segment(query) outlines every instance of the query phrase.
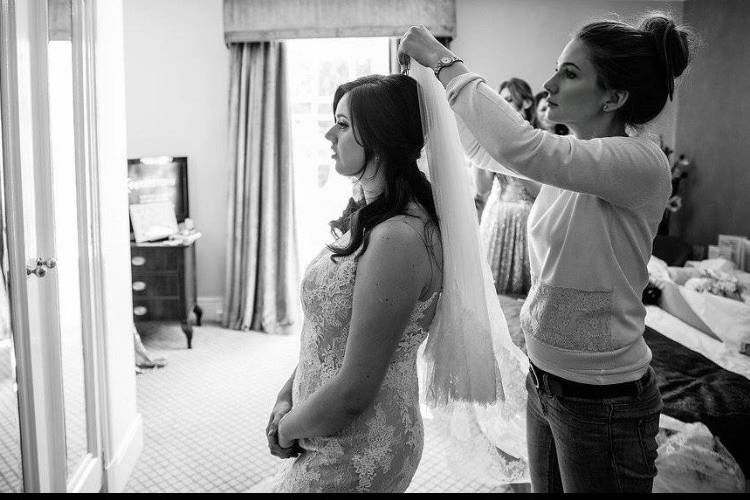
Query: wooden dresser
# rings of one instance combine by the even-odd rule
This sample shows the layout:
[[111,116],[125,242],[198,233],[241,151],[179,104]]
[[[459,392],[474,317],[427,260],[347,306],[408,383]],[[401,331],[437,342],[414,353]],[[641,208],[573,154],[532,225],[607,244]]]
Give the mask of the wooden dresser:
[[179,321],[186,336],[188,348],[192,348],[193,325],[201,325],[202,310],[197,304],[197,298],[195,242],[180,245],[131,242],[131,261],[134,321],[172,320]]

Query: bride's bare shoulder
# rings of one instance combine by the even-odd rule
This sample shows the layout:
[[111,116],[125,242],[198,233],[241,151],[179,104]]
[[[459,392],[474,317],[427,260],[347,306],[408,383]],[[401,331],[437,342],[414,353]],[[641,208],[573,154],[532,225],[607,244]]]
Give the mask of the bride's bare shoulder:
[[390,218],[378,224],[372,229],[370,239],[372,241],[381,239],[387,241],[391,240],[405,245],[410,245],[420,243],[420,227],[424,224],[419,220],[415,220],[410,216],[401,214]]
[[398,244],[408,248],[409,255],[422,260],[426,257],[434,261],[441,267],[442,257],[442,247],[439,227],[432,219],[426,210],[420,205],[413,203],[407,207],[407,213],[394,216],[379,224],[372,230],[371,241],[375,238],[384,238],[383,244]]

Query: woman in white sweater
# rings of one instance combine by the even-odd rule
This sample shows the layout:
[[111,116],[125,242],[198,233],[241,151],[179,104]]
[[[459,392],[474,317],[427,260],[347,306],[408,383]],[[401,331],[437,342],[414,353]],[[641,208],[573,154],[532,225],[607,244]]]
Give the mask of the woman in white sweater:
[[647,265],[656,231],[671,190],[668,161],[658,145],[645,138],[630,136],[627,131],[655,119],[674,92],[674,81],[687,67],[689,56],[689,34],[665,15],[651,13],[637,27],[617,21],[594,22],[584,26],[562,50],[554,73],[544,86],[549,94],[548,120],[567,125],[573,135],[560,136],[534,128],[458,58],[435,40],[424,27],[413,27],[403,36],[399,53],[433,68],[446,89],[449,103],[457,116],[464,147],[477,166],[543,183],[527,222],[532,286],[520,316],[532,369],[528,377],[527,433],[532,487],[535,492],[650,492],[655,474],[656,439],[662,402],[650,363],[651,353],[643,338],[645,310],[640,297],[648,280]]

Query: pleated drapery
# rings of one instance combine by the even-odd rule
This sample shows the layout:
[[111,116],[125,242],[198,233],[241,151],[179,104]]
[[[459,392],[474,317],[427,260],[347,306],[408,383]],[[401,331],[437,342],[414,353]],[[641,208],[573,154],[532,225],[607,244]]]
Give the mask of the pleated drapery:
[[283,42],[273,41],[230,44],[231,59],[229,113],[229,139],[228,158],[231,175],[229,201],[227,267],[225,297],[225,310],[222,321],[224,327],[240,330],[252,330],[270,333],[287,333],[295,320],[297,305],[297,275],[291,144],[291,128],[285,66],[285,50]]

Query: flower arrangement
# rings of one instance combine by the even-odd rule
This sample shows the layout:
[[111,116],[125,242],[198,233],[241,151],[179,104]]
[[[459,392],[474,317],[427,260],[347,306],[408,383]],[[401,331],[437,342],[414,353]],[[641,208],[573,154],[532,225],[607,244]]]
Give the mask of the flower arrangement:
[[[672,189],[671,194],[666,206],[664,215],[658,229],[658,235],[669,235],[669,225],[671,214],[677,212],[682,206],[682,194],[681,185],[686,178],[691,167],[691,162],[687,159],[685,155],[680,155],[676,161],[672,164],[671,171],[671,179]],[[662,144],[661,148],[670,162],[674,151],[667,146]]]
[[684,285],[686,288],[703,293],[708,293],[740,301],[743,301],[742,294],[743,289],[736,277],[728,273],[715,270],[705,269],[701,271],[701,276],[688,279]]

